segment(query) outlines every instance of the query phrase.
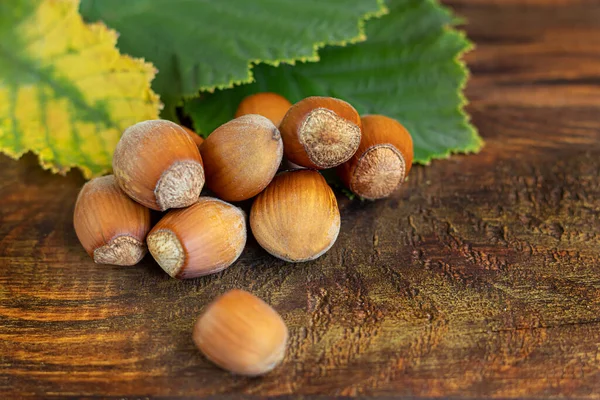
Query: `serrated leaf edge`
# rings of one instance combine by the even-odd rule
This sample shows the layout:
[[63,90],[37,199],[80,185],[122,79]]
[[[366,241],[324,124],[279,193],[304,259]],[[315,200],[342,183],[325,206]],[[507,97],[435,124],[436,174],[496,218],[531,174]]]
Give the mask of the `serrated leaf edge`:
[[[151,102],[156,105],[156,118],[158,118],[159,112],[163,109],[164,105],[160,100],[160,96],[152,90],[151,83],[158,71],[154,65],[143,58],[136,58],[120,52],[116,45],[119,34],[116,30],[109,28],[107,25],[100,21],[92,23],[86,23],[78,11],[79,0],[71,0],[75,5],[75,11],[83,26],[88,29],[96,29],[105,30],[106,35],[110,38],[113,47],[120,57],[139,63],[140,70],[145,70],[147,78],[148,86],[146,94]],[[85,179],[89,179],[95,176],[99,176],[111,171],[110,167],[106,169],[94,174],[89,167],[72,163],[59,166],[53,163],[53,158],[45,157],[43,153],[44,149],[39,150],[33,149],[25,149],[22,151],[13,151],[9,148],[4,148],[0,147],[0,152],[15,160],[19,160],[24,154],[31,153],[37,156],[39,164],[42,168],[56,174],[65,175],[73,168],[78,168],[82,173]]]
[[253,71],[254,66],[262,63],[276,67],[282,63],[294,65],[298,62],[318,62],[320,59],[319,50],[327,46],[339,46],[343,47],[349,45],[366,41],[367,39],[365,25],[368,20],[381,17],[389,13],[389,9],[385,3],[385,0],[377,0],[378,10],[366,13],[360,18],[357,23],[359,31],[358,35],[350,39],[334,42],[318,42],[313,44],[312,55],[307,57],[300,57],[287,59],[269,60],[252,59],[248,61],[247,66],[248,74],[246,78],[238,80],[233,80],[225,84],[210,86],[201,86],[196,93],[189,95],[183,94],[182,98],[178,101],[177,106],[181,106],[184,101],[200,97],[201,93],[212,93],[217,90],[229,89],[238,86],[255,82]]
[[459,102],[457,109],[467,126],[472,138],[472,143],[466,147],[449,149],[442,153],[433,155],[429,155],[423,160],[415,160],[413,164],[430,165],[431,161],[435,159],[447,159],[454,154],[469,154],[478,153],[483,147],[485,143],[479,134],[477,129],[471,122],[471,117],[466,111],[466,106],[470,103],[465,94],[466,87],[471,75],[471,73],[464,59],[464,55],[475,49],[476,45],[469,39],[465,31],[455,27],[456,24],[462,23],[463,19],[459,17],[455,17],[452,11],[442,4],[437,0],[426,0],[454,16],[453,22],[444,26],[444,34],[458,34],[465,43],[464,48],[457,53],[453,58],[454,63],[458,65],[463,75],[458,87]]

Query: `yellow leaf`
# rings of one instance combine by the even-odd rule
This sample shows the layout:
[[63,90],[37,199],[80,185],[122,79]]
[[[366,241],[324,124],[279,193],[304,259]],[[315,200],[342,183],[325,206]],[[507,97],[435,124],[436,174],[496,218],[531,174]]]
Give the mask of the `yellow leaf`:
[[79,167],[87,178],[105,173],[111,169],[112,153],[124,129],[141,120],[156,119],[162,106],[157,95],[149,88],[156,71],[152,64],[120,54],[116,48],[117,33],[100,23],[85,24],[78,12],[79,0],[13,0],[0,2],[0,112],[0,150],[16,159],[29,150],[37,154],[43,167],[63,174],[73,167]]

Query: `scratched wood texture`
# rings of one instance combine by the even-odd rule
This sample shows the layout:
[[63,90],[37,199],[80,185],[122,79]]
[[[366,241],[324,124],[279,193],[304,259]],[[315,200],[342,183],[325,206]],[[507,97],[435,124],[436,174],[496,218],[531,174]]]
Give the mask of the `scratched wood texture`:
[[[503,397],[537,398],[560,397],[600,398],[600,2],[596,0],[452,0],[447,3],[468,20],[466,29],[478,48],[467,56],[473,75],[467,90],[469,110],[488,145],[479,155],[456,157],[413,169],[408,186],[392,199],[371,203],[352,202],[341,198],[342,230],[335,247],[318,261],[293,266],[270,257],[251,240],[242,259],[226,271],[215,276],[186,281],[171,280],[148,258],[139,266],[128,268],[94,265],[81,248],[72,229],[72,210],[82,179],[76,172],[62,178],[40,170],[31,155],[18,162],[0,157],[0,398],[9,399],[23,397],[113,396],[120,397],[221,395],[225,396],[318,395],[326,396]],[[284,364],[267,377],[255,379],[232,376],[212,366],[195,349],[190,336],[193,321],[211,299],[233,287],[246,288],[266,300],[282,314],[292,334]]]

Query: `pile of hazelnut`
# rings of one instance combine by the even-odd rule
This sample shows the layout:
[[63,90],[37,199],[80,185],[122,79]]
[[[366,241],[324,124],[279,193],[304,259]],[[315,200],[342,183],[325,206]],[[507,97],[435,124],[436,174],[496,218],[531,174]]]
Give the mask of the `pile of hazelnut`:
[[[332,247],[340,230],[340,214],[335,195],[319,171],[335,167],[342,182],[356,195],[369,199],[386,198],[403,183],[411,167],[413,156],[412,139],[406,129],[395,120],[381,115],[360,116],[351,105],[339,99],[324,97],[308,97],[293,105],[286,99],[274,93],[260,93],[243,99],[234,119],[220,126],[204,140],[188,129],[167,120],[151,120],[138,123],[125,130],[114,152],[113,163],[114,174],[94,179],[84,185],[77,199],[74,214],[74,227],[81,244],[97,264],[136,265],[148,251],[166,273],[175,278],[193,278],[222,271],[236,261],[243,251],[247,237],[246,214],[231,203],[254,198],[249,215],[249,227],[260,246],[275,257],[290,262],[301,262],[316,259]],[[194,341],[207,358],[224,368],[239,374],[260,375],[272,369],[283,359],[288,335],[285,323],[271,307],[248,292],[233,290],[220,297],[208,306],[194,327]],[[155,226],[151,227],[149,209],[166,212]],[[200,196],[205,186],[214,196]],[[283,163],[288,169],[277,173]]]

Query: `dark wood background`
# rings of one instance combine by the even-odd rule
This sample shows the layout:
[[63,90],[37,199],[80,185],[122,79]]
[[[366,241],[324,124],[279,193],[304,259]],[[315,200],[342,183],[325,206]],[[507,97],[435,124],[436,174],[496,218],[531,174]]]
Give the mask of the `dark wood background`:
[[[180,282],[169,278],[148,258],[138,267],[124,268],[94,265],[80,246],[72,229],[72,208],[83,179],[75,172],[65,178],[42,171],[30,155],[17,162],[0,156],[0,398],[27,396],[110,396],[119,397],[221,395],[321,395],[495,397],[547,398],[557,396],[600,398],[600,0],[452,0],[447,3],[468,20],[466,29],[478,48],[467,56],[473,75],[467,90],[473,120],[488,144],[479,155],[459,156],[413,169],[408,186],[394,198],[369,204],[339,199],[343,217],[340,238],[331,251],[317,261],[293,266],[268,256],[252,240],[240,262],[216,276]],[[203,307],[217,295],[235,287],[246,288],[269,302],[283,315],[291,331],[291,343],[284,364],[267,377],[255,379],[232,376],[211,365],[196,350],[191,339],[191,326]]]

